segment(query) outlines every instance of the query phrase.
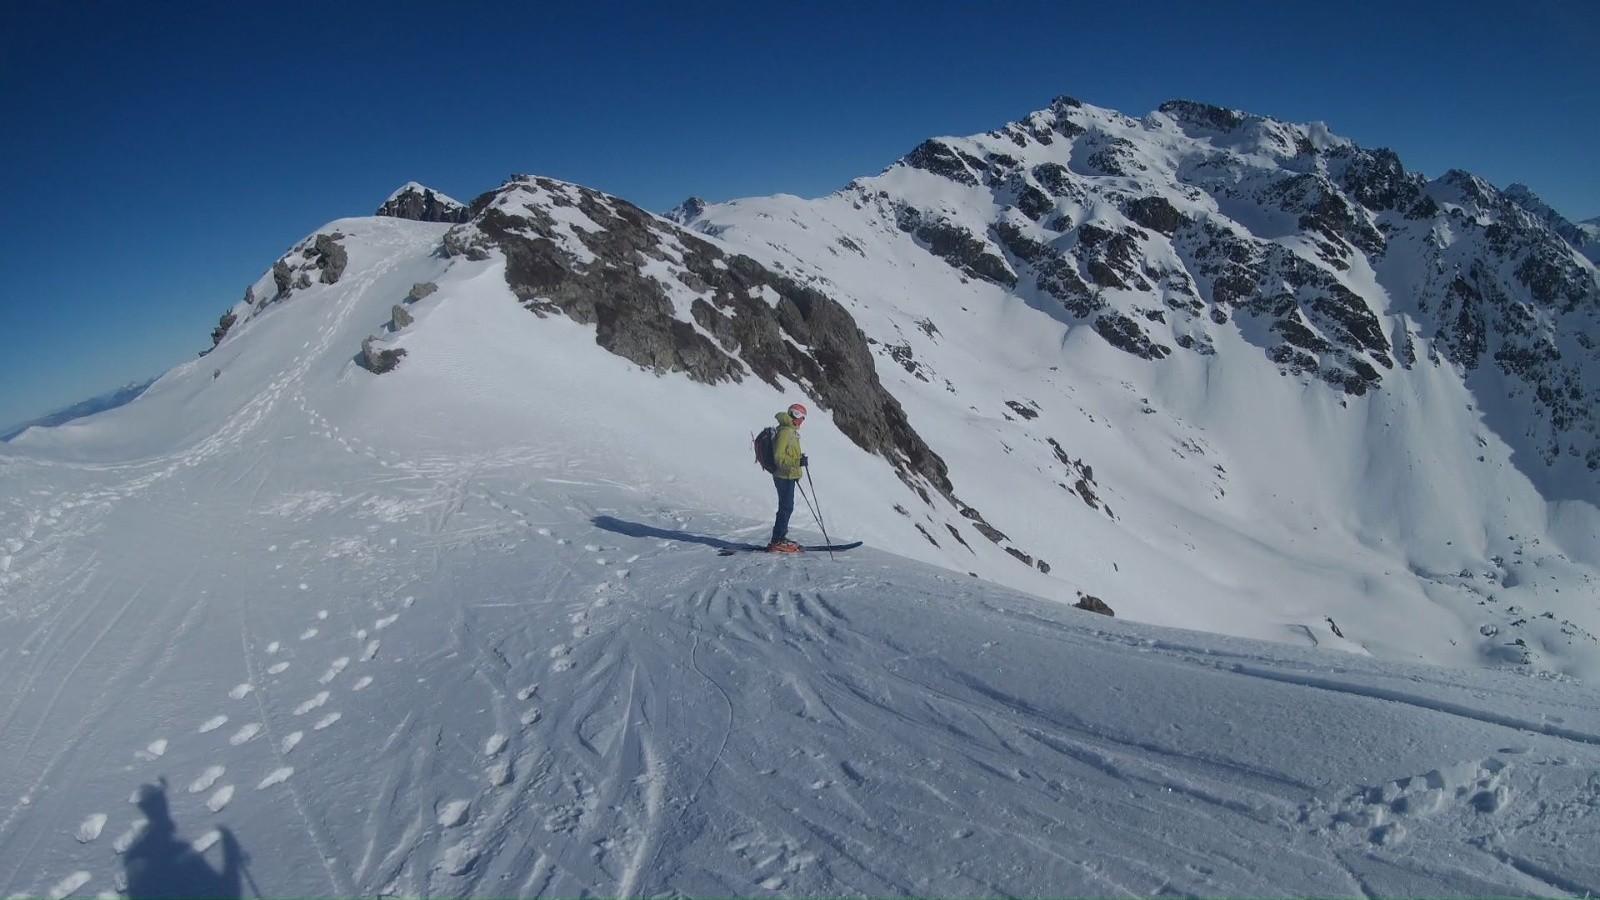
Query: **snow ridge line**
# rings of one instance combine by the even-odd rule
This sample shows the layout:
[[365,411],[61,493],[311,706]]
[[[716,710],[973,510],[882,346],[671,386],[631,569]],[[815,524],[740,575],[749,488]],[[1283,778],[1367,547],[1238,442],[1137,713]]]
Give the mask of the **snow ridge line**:
[[1508,715],[1474,709],[1460,704],[1408,694],[1401,691],[1377,687],[1370,687],[1307,675],[1293,674],[1234,663],[1229,670],[1236,673],[1278,682],[1402,704],[1512,729],[1546,735],[1593,746],[1600,746],[1600,736],[1553,724],[1532,722]]

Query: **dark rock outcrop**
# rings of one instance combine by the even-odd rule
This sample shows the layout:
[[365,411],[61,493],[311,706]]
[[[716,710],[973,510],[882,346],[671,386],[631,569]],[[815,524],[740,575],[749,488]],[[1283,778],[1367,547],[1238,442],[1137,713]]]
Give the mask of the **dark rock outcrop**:
[[1129,218],[1141,226],[1170,237],[1181,227],[1188,224],[1188,218],[1179,212],[1167,198],[1159,196],[1140,197],[1130,202],[1128,210]]
[[988,243],[960,226],[941,218],[931,217],[912,207],[901,207],[897,215],[897,224],[900,229],[914,236],[927,247],[928,251],[968,276],[979,278],[1007,287],[1015,287],[1018,278]]
[[309,256],[314,266],[320,270],[319,279],[323,284],[334,284],[340,279],[348,263],[348,255],[339,240],[340,235],[317,234],[315,238],[312,250]]
[[1074,607],[1107,616],[1115,617],[1114,611],[1101,599],[1092,595],[1083,594],[1079,592],[1079,601]]
[[308,287],[315,282],[334,284],[338,282],[348,264],[348,255],[341,242],[345,235],[335,233],[318,233],[303,241],[274,263],[271,274],[278,292],[265,303],[281,302],[294,291]]
[[358,360],[362,366],[375,374],[383,374],[391,371],[398,366],[400,359],[407,355],[406,350],[402,348],[383,348],[376,345],[374,338],[370,337],[363,340]]
[[466,206],[419,184],[410,183],[399,190],[376,211],[375,215],[427,222],[446,223],[459,223],[467,221],[471,214]]
[[1225,132],[1229,132],[1237,128],[1245,122],[1247,116],[1237,111],[1195,101],[1177,99],[1164,102],[1157,110],[1170,116],[1182,125],[1199,130]]

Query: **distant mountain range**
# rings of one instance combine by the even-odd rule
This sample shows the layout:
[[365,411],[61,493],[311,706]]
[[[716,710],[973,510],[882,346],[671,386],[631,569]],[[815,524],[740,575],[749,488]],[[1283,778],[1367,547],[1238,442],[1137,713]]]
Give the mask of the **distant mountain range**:
[[91,415],[127,404],[142,394],[156,379],[152,378],[144,381],[131,383],[112,391],[71,405],[12,427],[9,431],[0,434],[0,442],[8,441],[32,427],[55,427]]

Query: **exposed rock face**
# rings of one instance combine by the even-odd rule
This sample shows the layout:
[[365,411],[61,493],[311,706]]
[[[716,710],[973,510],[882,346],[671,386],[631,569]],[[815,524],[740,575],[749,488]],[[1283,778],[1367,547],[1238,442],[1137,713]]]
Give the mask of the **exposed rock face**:
[[686,225],[700,217],[704,212],[706,205],[704,200],[699,197],[690,197],[677,206],[666,214],[665,218],[676,223]]
[[1513,184],[1504,191],[1504,196],[1581,252],[1592,262],[1600,263],[1600,220],[1573,223],[1546,204],[1525,185]]
[[348,263],[347,253],[340,242],[344,236],[337,232],[329,234],[318,233],[301,242],[273,264],[271,273],[278,292],[274,296],[258,303],[260,307],[285,299],[295,290],[308,287],[313,283],[334,284],[341,278]]
[[1079,601],[1075,606],[1080,609],[1108,616],[1115,617],[1114,611],[1104,601],[1097,597],[1079,593]]
[[220,343],[222,339],[237,320],[236,314],[231,311],[223,314],[220,318],[218,324],[213,330],[211,335],[213,348]]
[[993,252],[987,243],[961,227],[946,220],[927,217],[917,209],[907,206],[901,208],[897,223],[902,231],[912,234],[928,248],[929,252],[943,259],[954,268],[972,277],[980,278],[1009,287],[1016,285],[1017,278],[1001,256]]
[[407,355],[405,349],[401,348],[388,349],[377,346],[374,338],[370,337],[363,340],[359,360],[362,366],[375,374],[385,374],[398,366],[400,359]]
[[212,345],[199,354],[205,356],[219,345],[222,340],[239,320],[241,306],[245,312],[255,309],[256,301],[253,287],[247,287],[240,305],[231,308],[220,317],[217,325],[211,333]]
[[334,284],[340,279],[348,263],[348,257],[343,247],[338,241],[338,237],[319,233],[315,238],[312,252],[309,256],[314,266],[320,269],[319,282],[326,284]]
[[700,382],[740,381],[750,374],[778,388],[796,384],[819,407],[830,411],[838,428],[857,445],[890,461],[909,486],[953,496],[944,463],[911,427],[899,403],[880,384],[868,344],[848,312],[826,294],[768,270],[748,257],[727,253],[707,241],[614,197],[550,179],[520,176],[472,203],[473,220],[451,231],[443,242],[447,254],[473,259],[503,254],[509,288],[536,316],[561,315],[595,326],[598,345],[658,373],[679,372]]
[[426,222],[455,223],[465,222],[471,216],[467,206],[414,182],[397,191],[374,213],[379,216],[386,216]]

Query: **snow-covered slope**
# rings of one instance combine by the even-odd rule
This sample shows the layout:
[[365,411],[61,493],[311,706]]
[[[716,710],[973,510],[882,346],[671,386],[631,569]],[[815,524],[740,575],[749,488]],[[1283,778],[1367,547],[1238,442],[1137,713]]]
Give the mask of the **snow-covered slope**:
[[[1595,671],[1593,500],[1554,468],[1548,497],[1496,420],[1536,402],[1509,398],[1497,412],[1450,358],[1397,367],[1359,393],[1342,377],[1374,348],[1342,345],[1288,376],[1266,346],[1276,312],[1142,319],[1141,333],[1180,348],[1146,359],[1135,334],[1068,314],[1038,291],[1041,253],[1014,285],[946,226],[991,239],[968,184],[906,164],[817,202],[784,197],[699,208],[695,234],[586,188],[522,176],[477,199],[460,225],[389,216],[337,220],[293,246],[220,321],[211,352],[166,374],[132,404],[0,446],[0,894],[64,896],[198,889],[221,895],[795,894],[1579,894],[1600,889],[1589,847],[1600,829],[1600,720],[1584,677]],[[811,403],[809,498],[834,538],[864,538],[860,551],[784,559],[713,551],[766,535],[774,499],[744,437],[795,398]],[[1105,289],[1085,301],[1121,311],[1136,295]],[[1107,601],[1115,620],[1070,607],[1084,594]],[[1208,354],[1156,329],[1178,325]],[[803,506],[799,535],[823,536]]]

